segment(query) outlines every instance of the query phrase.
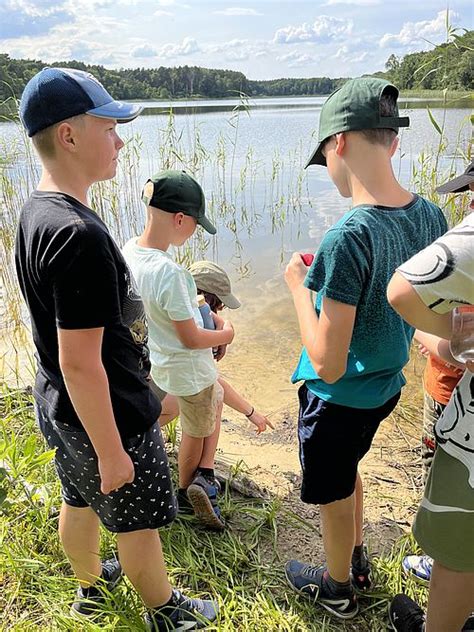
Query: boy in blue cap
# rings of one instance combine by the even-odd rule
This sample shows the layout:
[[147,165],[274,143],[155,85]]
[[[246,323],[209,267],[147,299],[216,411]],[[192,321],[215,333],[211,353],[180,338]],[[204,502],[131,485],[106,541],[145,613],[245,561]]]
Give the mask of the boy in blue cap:
[[[21,289],[29,310],[38,366],[34,391],[38,423],[49,446],[56,449],[56,469],[61,482],[63,500],[59,525],[60,539],[80,585],[71,613],[84,617],[96,615],[104,598],[102,586],[112,591],[124,571],[148,607],[146,618],[149,629],[164,630],[204,627],[203,618],[214,619],[218,611],[214,602],[186,598],[169,584],[157,529],[172,522],[177,512],[165,450],[157,420],[162,407],[149,388],[149,360],[145,312],[124,259],[102,220],[88,207],[88,191],[92,183],[114,177],[122,143],[115,126],[135,119],[142,107],[114,100],[92,75],[75,69],[46,68],[33,77],[25,88],[20,105],[20,117],[40,157],[42,168],[41,180],[21,211],[16,240],[16,266]],[[99,522],[117,535],[120,563],[114,558],[101,564],[99,553]]]
[[[404,188],[396,181],[390,160],[396,150],[398,129],[409,124],[408,118],[399,116],[397,104],[398,90],[385,80],[368,77],[351,80],[328,98],[321,111],[318,146],[308,163],[324,166],[343,197],[352,199],[353,207],[325,235],[308,272],[299,254],[294,254],[286,270],[285,278],[293,297],[304,347],[292,382],[304,381],[299,390],[300,409],[298,429],[303,477],[301,496],[303,501],[320,506],[326,564],[318,568],[292,559],[286,566],[286,577],[292,587],[343,620],[351,618],[359,612],[355,589],[366,590],[371,586],[370,566],[363,544],[363,487],[358,471],[358,463],[368,451],[379,425],[395,408],[405,381],[402,370],[408,359],[413,330],[390,308],[384,289],[397,266],[445,232],[447,225],[441,209]],[[318,292],[315,305],[310,291]]]

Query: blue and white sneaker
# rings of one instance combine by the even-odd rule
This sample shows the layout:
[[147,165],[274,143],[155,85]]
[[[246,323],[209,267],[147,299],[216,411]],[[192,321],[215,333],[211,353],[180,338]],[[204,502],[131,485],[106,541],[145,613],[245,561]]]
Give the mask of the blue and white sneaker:
[[217,497],[220,487],[216,480],[211,480],[199,473],[187,489],[187,495],[198,521],[208,528],[215,530],[222,530],[226,527],[217,502]]
[[148,629],[154,632],[183,632],[189,630],[203,629],[216,619],[219,610],[218,605],[215,601],[189,598],[184,595],[177,589],[173,589],[172,594],[172,604],[148,611],[145,616],[145,623]]
[[404,558],[402,562],[402,569],[406,575],[413,577],[421,583],[427,585],[429,584],[433,565],[433,559],[426,555],[409,555]]
[[317,568],[308,564],[304,564],[296,560],[290,560],[285,566],[285,572],[286,578],[291,587],[298,593],[305,596],[313,602],[318,603],[331,613],[342,619],[350,619],[357,615],[359,609],[357,597],[351,584],[346,591],[342,592],[334,593],[329,592],[323,580],[327,571],[325,565]]

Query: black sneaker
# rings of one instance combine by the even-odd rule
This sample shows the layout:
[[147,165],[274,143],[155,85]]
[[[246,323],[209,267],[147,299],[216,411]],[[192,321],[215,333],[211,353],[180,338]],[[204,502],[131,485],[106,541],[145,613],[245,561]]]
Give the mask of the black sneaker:
[[163,632],[195,630],[207,627],[209,623],[215,620],[218,614],[218,606],[215,601],[209,600],[194,599],[186,597],[177,589],[173,589],[172,596],[172,605],[168,605],[150,610],[145,616],[145,622],[149,630],[156,632]]
[[347,592],[336,594],[330,593],[327,588],[323,583],[323,578],[327,568],[324,566],[317,568],[300,562],[296,560],[290,560],[285,566],[285,573],[287,580],[292,588],[297,592],[305,596],[314,602],[318,603],[330,612],[336,616],[343,619],[350,619],[357,615],[359,609],[356,595],[352,586],[347,589]]
[[473,612],[468,619],[464,625],[461,632],[470,632],[474,631],[474,612]]
[[226,527],[217,503],[217,499],[218,487],[212,482],[201,474],[198,474],[190,485],[187,490],[187,495],[196,516],[199,521],[208,528],[216,530],[222,530]]
[[122,577],[122,569],[118,560],[115,557],[102,562],[102,571],[101,578],[93,585],[88,588],[84,588],[80,587],[77,591],[75,600],[71,607],[71,615],[81,617],[91,617],[98,614],[100,607],[106,600],[106,592],[112,592]]
[[352,563],[351,576],[352,583],[355,589],[360,592],[364,592],[369,591],[372,585],[371,574],[371,567],[366,547],[364,547],[362,556],[357,564]]
[[423,610],[410,598],[406,595],[402,594],[398,594],[393,599],[389,607],[389,620],[391,629],[397,632],[423,632],[424,628],[425,618]]

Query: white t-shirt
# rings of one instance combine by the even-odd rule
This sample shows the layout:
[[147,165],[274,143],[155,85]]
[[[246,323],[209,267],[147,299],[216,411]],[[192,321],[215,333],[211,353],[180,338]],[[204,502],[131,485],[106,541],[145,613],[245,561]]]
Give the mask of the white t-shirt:
[[144,304],[149,323],[149,344],[152,367],[151,374],[156,384],[167,393],[184,396],[196,394],[217,381],[217,371],[211,348],[207,349],[191,349],[183,345],[177,335],[172,321],[182,321],[194,318],[198,327],[204,327],[197,300],[197,290],[192,274],[174,261],[169,253],[158,249],[146,248],[137,245],[137,238],[133,238],[125,244],[122,251],[126,261],[134,277]]
[[[441,314],[446,313],[458,306],[467,305],[474,305],[474,213],[470,213],[463,221],[432,244],[405,263],[398,270],[412,285],[424,303],[432,310]],[[466,371],[453,393],[447,407],[437,422],[435,431],[439,446],[452,456],[460,461],[467,467],[469,474],[469,484],[474,488],[474,374]]]

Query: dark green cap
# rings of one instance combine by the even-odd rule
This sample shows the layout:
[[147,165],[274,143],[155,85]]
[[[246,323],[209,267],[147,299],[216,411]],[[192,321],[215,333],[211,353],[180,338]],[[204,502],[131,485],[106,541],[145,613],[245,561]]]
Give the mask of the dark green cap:
[[399,117],[398,106],[396,107],[395,116],[380,116],[380,100],[382,95],[391,93],[396,101],[399,93],[398,89],[386,80],[372,77],[362,77],[347,81],[342,87],[330,95],[322,107],[319,125],[318,146],[305,167],[314,164],[326,166],[326,160],[321,151],[324,142],[333,135],[341,132],[374,129],[392,129],[398,133],[398,128],[409,126],[409,117]]
[[172,170],[165,170],[151,177],[146,183],[142,193],[142,200],[147,205],[171,213],[181,213],[195,218],[200,225],[210,234],[216,234],[216,229],[205,215],[205,198],[202,188],[195,179],[184,171]]

